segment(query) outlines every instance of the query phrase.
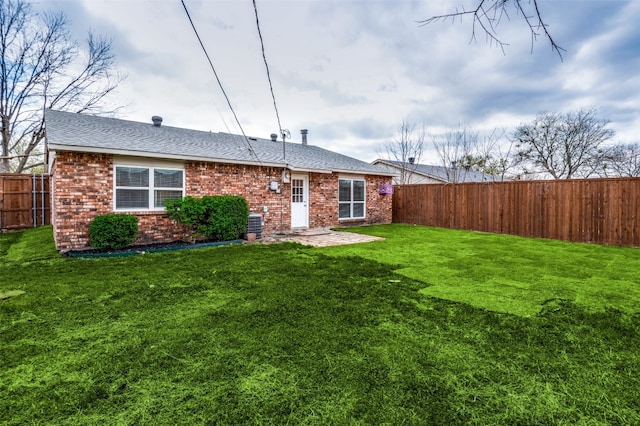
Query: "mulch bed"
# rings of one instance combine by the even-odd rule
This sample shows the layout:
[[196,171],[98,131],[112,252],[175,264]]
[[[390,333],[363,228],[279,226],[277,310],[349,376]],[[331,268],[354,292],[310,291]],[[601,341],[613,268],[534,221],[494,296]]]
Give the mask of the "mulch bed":
[[223,245],[238,244],[243,243],[244,240],[221,241],[205,240],[200,240],[196,243],[191,243],[183,241],[176,241],[165,243],[156,243],[141,245],[130,246],[119,250],[112,250],[104,251],[95,249],[77,250],[66,251],[64,256],[85,258],[98,257],[115,257],[128,256],[156,252],[181,250]]

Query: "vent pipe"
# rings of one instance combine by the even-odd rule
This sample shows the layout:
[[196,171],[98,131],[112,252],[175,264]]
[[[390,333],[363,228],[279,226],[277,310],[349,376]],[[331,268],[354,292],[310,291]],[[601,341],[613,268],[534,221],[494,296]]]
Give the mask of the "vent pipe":
[[307,145],[307,138],[308,130],[306,129],[301,129],[300,132],[302,136],[302,145]]
[[275,133],[271,133],[270,135],[271,141],[276,142],[277,140],[278,135]]
[[158,116],[152,116],[152,118],[153,126],[157,127],[161,127],[162,121],[163,121],[162,117]]
[[409,164],[413,165],[415,162],[415,157],[409,157],[408,160]]

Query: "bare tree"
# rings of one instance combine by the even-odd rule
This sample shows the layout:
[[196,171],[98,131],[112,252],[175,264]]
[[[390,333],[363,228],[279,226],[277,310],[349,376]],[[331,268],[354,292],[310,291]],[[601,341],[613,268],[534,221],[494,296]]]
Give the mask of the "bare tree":
[[637,143],[633,144],[620,144],[612,146],[605,151],[605,159],[600,170],[600,174],[605,177],[640,177],[640,144]]
[[105,105],[105,97],[111,93],[124,78],[114,72],[114,57],[111,47],[111,41],[89,33],[86,51],[81,51],[76,42],[70,41],[67,17],[61,13],[45,13],[41,15],[32,10],[31,4],[24,0],[1,0],[0,5],[0,127],[1,140],[0,172],[22,172],[42,165],[42,145],[45,135],[43,111],[44,107],[76,112],[113,113],[117,108],[109,111]]
[[432,137],[432,144],[439,158],[444,170],[446,177],[449,182],[461,182],[469,171],[471,171],[471,162],[476,156],[476,149],[478,145],[479,134],[471,129],[459,125],[458,128],[440,135],[436,135]]
[[417,22],[422,26],[438,21],[455,20],[470,16],[472,20],[472,29],[471,40],[475,41],[478,28],[484,33],[490,44],[495,44],[503,50],[507,44],[500,39],[497,32],[497,28],[504,19],[511,20],[511,14],[522,17],[529,29],[531,38],[531,51],[538,38],[542,35],[550,42],[552,50],[556,52],[562,61],[562,52],[566,50],[559,46],[548,31],[547,24],[543,21],[538,0],[476,0],[475,8],[467,9],[462,6],[453,12],[441,15],[437,15]]
[[506,130],[495,128],[490,134],[480,137],[475,138],[475,144],[470,147],[470,153],[465,157],[458,160],[456,164],[466,170],[471,170],[479,172],[491,177],[495,181],[500,181],[505,180],[515,167],[516,163],[513,153],[514,141],[506,138]]
[[539,113],[532,123],[519,125],[513,136],[518,150],[516,154],[526,173],[546,173],[555,179],[568,179],[578,177],[588,177],[594,174],[605,160],[605,143],[614,137],[615,132],[607,127],[609,120],[598,118],[596,109],[582,110],[566,114],[556,113]]
[[406,120],[403,120],[397,132],[395,139],[384,144],[384,151],[383,155],[388,159],[396,162],[400,168],[400,176],[396,181],[401,184],[410,184],[412,180],[413,174],[422,157],[424,149],[425,131],[423,124],[420,129],[416,129],[417,125],[414,123],[410,123]]

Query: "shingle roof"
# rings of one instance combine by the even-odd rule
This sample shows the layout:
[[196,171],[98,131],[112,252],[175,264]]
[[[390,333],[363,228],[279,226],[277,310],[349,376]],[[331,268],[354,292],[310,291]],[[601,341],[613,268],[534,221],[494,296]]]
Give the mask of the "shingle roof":
[[[447,168],[448,167],[419,164],[406,164],[407,171],[419,174],[438,180],[449,183],[454,175],[457,182],[485,182],[499,180],[501,179],[495,176],[471,170]],[[382,160],[378,159],[373,163],[383,163],[402,170],[403,163],[399,161],[387,160]]]
[[135,156],[243,164],[251,164],[280,167],[287,167],[294,171],[331,172],[343,172],[391,176],[392,174],[366,162],[315,146],[287,142],[283,153],[283,143],[260,138],[249,138],[249,144],[243,136],[218,132],[209,132],[185,129],[162,125],[158,128],[150,123],[145,123],[51,110],[45,110],[45,118],[48,149],[52,150],[106,153]]

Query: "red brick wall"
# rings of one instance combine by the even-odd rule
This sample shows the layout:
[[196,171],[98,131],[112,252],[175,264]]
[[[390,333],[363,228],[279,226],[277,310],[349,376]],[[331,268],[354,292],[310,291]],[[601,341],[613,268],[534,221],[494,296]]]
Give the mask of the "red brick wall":
[[[57,152],[52,174],[52,223],[54,227],[54,238],[58,249],[63,251],[89,247],[88,227],[94,216],[113,213],[113,192],[114,172],[112,155],[83,153]],[[182,229],[173,222],[163,212],[126,212],[136,215],[139,219],[139,236],[135,244],[145,244],[154,242],[173,241],[183,237]]]
[[332,226],[338,226],[338,176],[334,174],[309,173],[309,228],[316,228]]
[[54,227],[54,236],[58,250],[66,250],[88,246],[88,224],[94,216],[112,212],[113,178],[112,156],[101,154],[84,154],[60,152],[56,154],[52,177],[52,223]]
[[379,192],[381,184],[391,184],[391,177],[381,176],[367,176],[366,183],[366,224],[376,224],[391,223],[392,219],[392,194],[380,194]]
[[[269,182],[274,181],[280,181],[281,169],[266,167],[200,162],[188,162],[185,167],[186,173],[186,194],[197,197],[208,195],[240,195],[246,198],[251,212],[258,213],[263,216],[263,232],[270,233],[290,228],[289,186],[280,184],[281,193],[278,194],[269,189]],[[264,213],[264,206],[268,208]]]
[[[101,154],[58,152],[52,171],[52,220],[57,248],[62,251],[89,247],[88,228],[94,216],[113,212],[113,156]],[[246,198],[251,212],[263,215],[263,233],[271,233],[290,229],[291,218],[290,205],[290,184],[280,184],[280,195],[268,188],[271,181],[280,181],[280,168],[198,162],[185,162],[186,194],[197,197],[205,195],[240,195]],[[359,221],[338,221],[338,174],[309,173],[309,224],[310,228],[391,222],[391,195],[378,195],[379,184],[391,182],[389,177],[367,176],[367,218]],[[128,212],[139,217],[139,235],[136,244],[179,240],[184,237],[183,229],[162,212]]]
[[309,173],[309,196],[310,200],[309,223],[310,228],[325,227],[355,226],[359,225],[391,223],[392,219],[392,195],[379,195],[379,188],[382,183],[391,183],[391,177],[366,175],[366,217],[362,219],[338,219],[338,184],[339,176],[335,174],[319,174]]

